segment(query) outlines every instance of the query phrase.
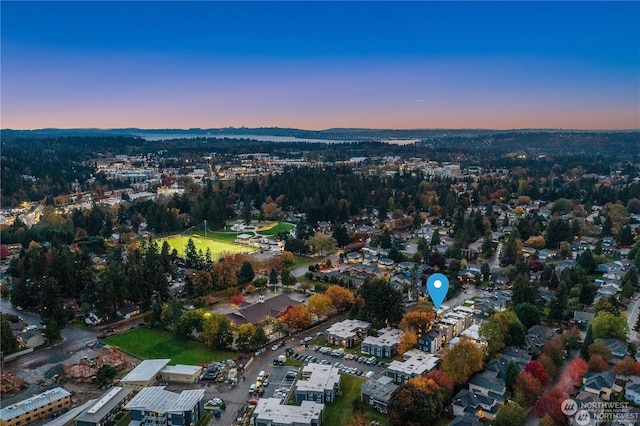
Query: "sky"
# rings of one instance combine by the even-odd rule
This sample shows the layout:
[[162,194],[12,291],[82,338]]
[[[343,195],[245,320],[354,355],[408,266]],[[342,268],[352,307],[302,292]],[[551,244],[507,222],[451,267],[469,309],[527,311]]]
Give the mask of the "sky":
[[337,127],[393,128],[489,128],[640,129],[640,2],[203,2],[16,2],[0,1],[0,127],[17,129],[97,127],[101,128],[288,127],[318,130]]

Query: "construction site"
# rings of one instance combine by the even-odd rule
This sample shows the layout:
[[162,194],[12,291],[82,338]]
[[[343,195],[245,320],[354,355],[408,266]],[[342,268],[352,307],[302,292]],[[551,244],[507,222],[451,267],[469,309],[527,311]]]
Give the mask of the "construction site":
[[102,347],[98,352],[96,357],[92,358],[85,357],[72,364],[68,364],[63,366],[64,375],[66,379],[80,383],[91,383],[95,378],[97,371],[104,365],[109,365],[118,371],[121,371],[132,366],[131,358],[114,348],[110,347]]

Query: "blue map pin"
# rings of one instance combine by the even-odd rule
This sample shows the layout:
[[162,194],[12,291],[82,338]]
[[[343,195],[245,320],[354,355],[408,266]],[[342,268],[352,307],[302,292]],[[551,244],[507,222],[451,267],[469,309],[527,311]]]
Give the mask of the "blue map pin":
[[448,278],[444,275],[440,273],[435,273],[430,276],[427,281],[427,289],[436,309],[439,309],[447,294],[449,286],[449,282]]

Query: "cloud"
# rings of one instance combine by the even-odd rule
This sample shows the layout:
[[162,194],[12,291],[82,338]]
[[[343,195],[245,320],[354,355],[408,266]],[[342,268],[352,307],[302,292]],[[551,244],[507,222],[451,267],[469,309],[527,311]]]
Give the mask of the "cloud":
[[424,99],[416,99],[415,102],[426,102],[426,100]]

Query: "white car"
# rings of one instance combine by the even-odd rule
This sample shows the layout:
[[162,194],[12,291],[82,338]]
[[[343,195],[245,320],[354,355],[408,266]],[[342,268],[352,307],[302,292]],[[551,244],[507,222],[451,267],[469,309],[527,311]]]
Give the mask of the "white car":
[[277,345],[272,346],[271,350],[274,351],[276,351],[279,347],[279,345],[275,344]]

